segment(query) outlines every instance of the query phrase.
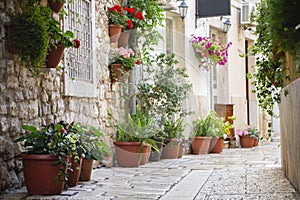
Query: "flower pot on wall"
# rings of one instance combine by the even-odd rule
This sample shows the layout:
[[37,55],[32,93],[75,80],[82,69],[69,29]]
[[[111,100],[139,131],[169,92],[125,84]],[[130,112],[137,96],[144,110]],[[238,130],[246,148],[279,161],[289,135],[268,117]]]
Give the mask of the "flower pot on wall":
[[240,143],[241,147],[245,148],[249,148],[253,147],[254,142],[254,138],[253,137],[245,136],[239,136],[240,138]]
[[119,82],[124,82],[126,80],[128,73],[129,70],[124,69],[122,65],[123,64],[112,64],[110,65],[111,79],[112,83]]
[[116,159],[119,167],[138,167],[140,163],[141,159],[141,152],[140,154],[141,147],[141,143],[139,142],[114,142],[116,154]]
[[68,177],[68,186],[71,187],[76,186],[78,184],[81,168],[82,162],[82,158],[81,158],[77,161],[74,160],[74,157],[72,157],[71,160],[71,167],[72,171],[69,172]]
[[210,145],[211,137],[195,137],[194,139],[193,137],[192,145],[191,143],[192,147],[193,154],[208,154]]
[[46,58],[47,62],[47,67],[50,68],[56,68],[59,64],[62,59],[64,52],[65,46],[60,44],[55,48],[56,47],[51,47]]
[[80,176],[79,181],[90,181],[91,179],[93,167],[93,161],[95,160],[91,159],[83,158],[81,168]]
[[[34,195],[51,195],[60,194],[63,190],[64,186],[63,177],[61,177],[61,180],[57,180],[57,176],[61,166],[56,166],[50,165],[58,161],[58,157],[51,155],[44,155],[32,154],[34,155],[21,154],[20,156],[22,159],[24,171],[25,182],[27,189],[28,193]],[[67,160],[66,162],[68,162],[68,158]]]
[[117,43],[121,33],[123,27],[122,25],[118,25],[110,24],[109,26],[109,30],[110,42],[113,43]]
[[65,1],[66,0],[49,0],[51,10],[52,9],[55,13],[56,11],[56,13],[61,11],[64,5]]
[[125,31],[121,32],[120,36],[118,40],[118,47],[125,47],[128,43],[131,31],[129,30],[130,31]]

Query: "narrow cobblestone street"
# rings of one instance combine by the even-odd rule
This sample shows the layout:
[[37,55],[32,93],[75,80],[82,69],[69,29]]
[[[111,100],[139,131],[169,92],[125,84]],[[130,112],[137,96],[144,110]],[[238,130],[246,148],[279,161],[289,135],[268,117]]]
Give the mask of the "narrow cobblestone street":
[[0,196],[0,199],[7,200],[14,199],[26,199],[31,200],[40,199],[44,200],[63,199],[91,200],[95,199],[104,200],[108,199],[119,200],[161,199],[162,200],[210,200],[233,199],[254,200],[258,199],[267,200],[296,200],[300,199],[299,195],[285,177],[280,168],[280,152],[279,143],[273,141],[272,143],[248,149],[241,148],[231,149],[226,149],[220,154],[196,155],[184,155],[182,159],[163,160],[156,162],[149,163],[138,168],[100,168],[93,171],[92,181],[88,182],[80,182],[78,186],[71,188],[60,195],[56,196],[27,196],[25,188],[13,194]]

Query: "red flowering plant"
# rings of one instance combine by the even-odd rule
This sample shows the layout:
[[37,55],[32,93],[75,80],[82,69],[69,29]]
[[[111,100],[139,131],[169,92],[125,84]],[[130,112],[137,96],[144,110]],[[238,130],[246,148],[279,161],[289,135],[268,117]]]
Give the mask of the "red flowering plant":
[[124,26],[125,28],[128,23],[128,18],[125,14],[123,8],[119,5],[114,5],[114,6],[109,8],[108,11],[109,24],[120,25]]
[[228,48],[233,44],[230,42],[224,46],[222,45],[220,40],[219,40],[214,37],[199,37],[192,35],[191,43],[195,53],[196,57],[201,63],[203,67],[207,70],[209,70],[209,68],[218,64],[222,66],[224,66],[228,61]]
[[135,28],[141,27],[144,19],[143,13],[135,8],[132,7],[128,5],[129,6],[124,6],[124,8],[123,8],[127,17],[128,17],[128,20],[126,21],[127,25],[126,29],[129,30]]
[[122,64],[123,68],[126,69],[133,69],[135,66],[135,64],[140,64],[140,60],[137,59],[135,52],[131,49],[126,49],[122,47],[116,49],[115,48],[111,54],[111,64]]

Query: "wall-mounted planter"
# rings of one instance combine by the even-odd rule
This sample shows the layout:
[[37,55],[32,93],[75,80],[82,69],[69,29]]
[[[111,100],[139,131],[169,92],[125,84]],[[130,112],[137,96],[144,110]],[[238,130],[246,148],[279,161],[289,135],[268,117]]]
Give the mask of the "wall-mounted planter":
[[127,77],[129,70],[125,68],[125,70],[122,65],[123,64],[110,64],[109,69],[110,67],[111,79],[112,83],[119,82],[125,82],[125,80]]
[[53,47],[51,47],[46,58],[47,62],[47,67],[50,68],[56,68],[59,64],[62,59],[64,52],[65,46],[63,45],[57,45],[57,48]]
[[109,30],[110,42],[113,43],[117,43],[121,34],[122,29],[123,27],[122,25],[118,25],[110,24],[109,26]]
[[50,0],[49,3],[50,3],[50,7],[53,11],[57,13],[61,11],[64,5],[65,1],[66,0]]
[[125,31],[121,32],[120,36],[118,40],[118,45],[119,49],[121,47],[126,47],[126,46],[128,43],[131,31],[129,30],[127,31]]

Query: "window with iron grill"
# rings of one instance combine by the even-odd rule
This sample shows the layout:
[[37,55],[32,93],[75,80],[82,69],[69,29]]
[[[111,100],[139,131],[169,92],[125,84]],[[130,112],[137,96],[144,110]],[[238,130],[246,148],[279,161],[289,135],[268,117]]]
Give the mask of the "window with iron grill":
[[67,3],[67,10],[69,14],[64,18],[64,24],[65,30],[69,30],[73,32],[75,37],[80,41],[80,46],[78,49],[74,48],[70,48],[66,49],[65,54],[65,64],[67,71],[68,76],[77,80],[92,81],[93,75],[92,77],[93,70],[92,65],[93,61],[92,52],[92,17],[91,0],[81,0],[79,1],[75,1],[71,3]]

